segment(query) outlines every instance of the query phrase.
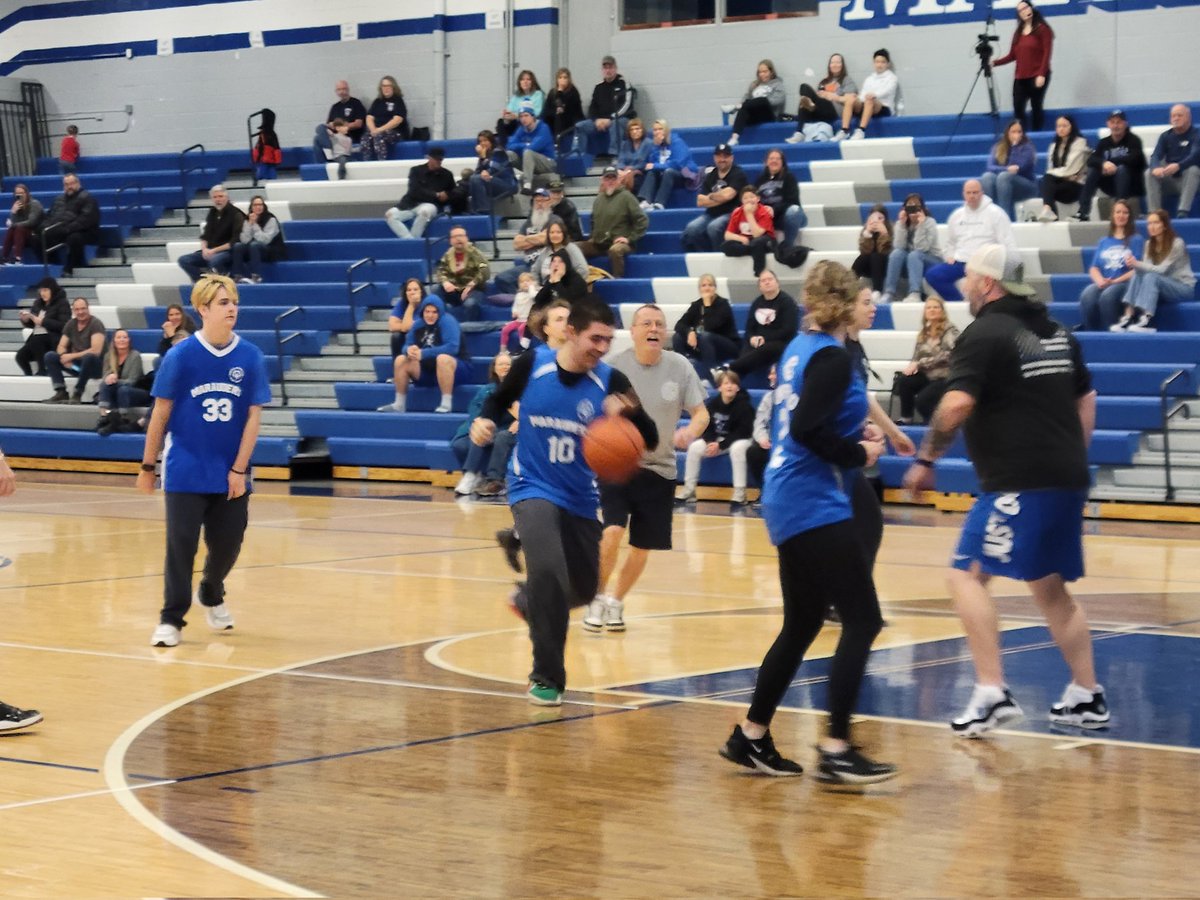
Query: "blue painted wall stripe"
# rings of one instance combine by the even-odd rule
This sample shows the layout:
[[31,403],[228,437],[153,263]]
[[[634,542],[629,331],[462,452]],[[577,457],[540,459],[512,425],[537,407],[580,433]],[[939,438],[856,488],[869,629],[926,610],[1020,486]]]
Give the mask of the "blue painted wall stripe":
[[336,42],[341,40],[341,26],[334,25],[263,31],[263,45],[268,47],[329,42]]
[[362,23],[358,25],[358,38],[363,39],[379,38],[423,34],[431,34],[434,29],[435,16],[414,19],[394,20]]
[[174,38],[173,49],[176,54],[249,49],[250,44],[249,32]]
[[138,12],[243,2],[243,0],[71,0],[73,1],[22,7],[0,20],[0,33],[26,21],[42,21],[60,18],[71,18],[129,12]]
[[127,49],[132,50],[134,56],[154,56],[157,52],[157,41],[137,41],[128,43],[87,45],[23,51],[11,60],[0,65],[0,75],[6,76],[26,65],[55,64],[87,60],[110,56],[122,56]]

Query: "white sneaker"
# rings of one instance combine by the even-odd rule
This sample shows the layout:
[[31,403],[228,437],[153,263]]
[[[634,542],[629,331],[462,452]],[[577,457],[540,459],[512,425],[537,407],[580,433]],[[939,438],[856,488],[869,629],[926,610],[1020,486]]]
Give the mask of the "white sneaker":
[[736,134],[731,134],[726,143],[731,147],[739,145],[739,135],[735,133]]
[[789,144],[797,144],[805,141],[805,136],[802,131],[797,131],[785,139],[785,142]]
[[1058,214],[1046,205],[1036,219],[1043,223],[1050,223],[1058,221]]
[[652,205],[654,210],[664,210],[665,208],[664,204],[656,202]]
[[583,628],[590,633],[600,633],[603,631],[605,610],[604,595],[597,595],[588,605],[587,612],[582,621]]
[[447,403],[441,403],[435,408],[434,412],[441,414],[450,413],[452,410],[452,405]]
[[908,302],[919,303],[923,302],[921,294],[917,292],[912,292],[906,295],[903,302]]
[[173,647],[179,645],[181,638],[181,633],[179,629],[171,625],[163,623],[157,626],[152,635],[151,646],[160,647]]
[[857,128],[850,136],[850,140],[860,140],[865,139],[865,133],[862,128]]
[[881,302],[882,294],[880,291],[872,291],[872,299],[873,303],[879,304]]
[[453,491],[458,495],[470,495],[479,478],[478,473],[469,472],[465,472]]
[[740,105],[741,104],[723,104],[720,108],[722,113],[731,114],[737,111]]
[[654,205],[651,201],[643,200],[639,202],[640,208],[645,211],[651,210]]
[[615,632],[625,632],[625,624],[623,618],[624,603],[608,595],[601,594],[596,596],[588,607],[588,611],[583,620],[583,628],[591,633],[599,633],[603,630]]
[[1132,313],[1125,313],[1118,321],[1109,327],[1109,331],[1116,333],[1127,331],[1134,318]]
[[1156,333],[1157,329],[1152,323],[1154,317],[1146,313],[1142,313],[1138,319],[1127,327],[1126,331],[1140,333]]
[[833,135],[832,141],[839,142],[844,140],[850,136],[845,130],[840,130]]
[[884,292],[878,296],[875,302],[880,305],[887,305],[891,304],[893,300],[893,296],[891,292]]
[[234,629],[234,619],[224,603],[214,607],[205,607],[205,614],[206,620],[210,628],[215,631],[222,631]]
[[1007,722],[1015,721],[1023,718],[1023,713],[1008,689],[1004,688],[976,684],[966,710],[951,722],[952,731],[961,737],[976,738]]
[[383,405],[377,408],[377,411],[404,412],[405,410],[405,405],[402,405],[398,400],[392,403]]

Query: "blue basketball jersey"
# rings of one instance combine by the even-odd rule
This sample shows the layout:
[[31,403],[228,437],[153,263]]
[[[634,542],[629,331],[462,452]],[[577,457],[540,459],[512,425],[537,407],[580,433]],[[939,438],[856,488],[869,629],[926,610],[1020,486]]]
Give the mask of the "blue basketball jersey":
[[[818,457],[791,436],[791,420],[802,390],[805,367],[814,354],[829,346],[841,347],[835,338],[822,333],[800,334],[790,342],[778,364],[779,383],[774,393],[771,423],[772,448],[764,480],[762,512],[772,543],[778,545],[797,534],[851,518],[851,506],[843,480],[846,474],[839,467]],[[861,377],[853,375],[836,418],[835,427],[841,436],[852,437],[861,434],[868,410],[865,385]]]
[[543,345],[535,351],[530,379],[520,399],[517,446],[509,462],[508,495],[511,504],[534,498],[545,499],[581,518],[596,518],[599,496],[594,474],[583,459],[582,440],[589,423],[602,414],[612,369],[605,362],[586,373],[573,385],[564,384],[559,378],[555,350]]
[[228,471],[234,464],[251,407],[267,405],[272,397],[263,354],[257,347],[235,335],[227,346],[216,350],[198,332],[175,346],[163,357],[155,376],[151,394],[173,402],[163,454],[162,485],[165,491],[185,493],[225,493],[228,489]]

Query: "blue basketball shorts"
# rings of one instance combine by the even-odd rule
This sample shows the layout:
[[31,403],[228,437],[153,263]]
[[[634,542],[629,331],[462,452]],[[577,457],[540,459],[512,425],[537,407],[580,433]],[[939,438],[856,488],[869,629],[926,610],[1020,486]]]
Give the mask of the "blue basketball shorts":
[[1033,581],[1056,573],[1066,581],[1075,581],[1084,574],[1082,539],[1083,512],[1087,491],[1046,489],[1011,493],[984,493],[979,495],[964,522],[959,542],[952,559],[952,567],[968,571],[977,562],[984,573],[1025,581]]

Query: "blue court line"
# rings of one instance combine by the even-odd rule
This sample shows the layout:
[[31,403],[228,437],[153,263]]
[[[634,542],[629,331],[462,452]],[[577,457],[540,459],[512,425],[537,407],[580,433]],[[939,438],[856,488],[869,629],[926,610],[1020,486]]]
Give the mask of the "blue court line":
[[[94,774],[100,774],[100,769],[96,768],[21,758],[0,756],[0,763],[11,763],[43,767]],[[130,773],[126,776],[132,779],[150,782],[170,780],[159,777]],[[30,732],[23,732],[23,734],[30,734]],[[20,734],[13,734],[14,738]]]

